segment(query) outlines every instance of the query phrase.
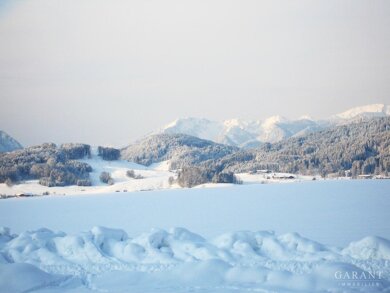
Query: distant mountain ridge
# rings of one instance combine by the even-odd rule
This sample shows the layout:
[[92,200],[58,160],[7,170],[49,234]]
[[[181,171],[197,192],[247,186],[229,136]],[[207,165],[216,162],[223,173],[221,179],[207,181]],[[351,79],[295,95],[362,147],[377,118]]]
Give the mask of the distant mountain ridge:
[[240,119],[232,119],[219,122],[201,118],[197,118],[191,117],[178,119],[168,124],[156,132],[156,134],[160,133],[173,134],[185,134],[213,141],[219,143],[246,148],[257,147],[266,142],[274,143],[290,137],[294,137],[321,130],[331,126],[346,124],[356,121],[377,117],[383,117],[390,116],[390,106],[382,104],[374,104],[353,108],[341,113],[334,115],[327,119],[321,120],[314,120],[307,116],[294,120],[290,120],[284,117],[276,115],[263,120],[252,121]]
[[21,149],[23,148],[21,144],[16,140],[12,137],[3,131],[0,130],[0,153],[4,152],[8,152],[16,150]]
[[346,120],[347,122],[351,122],[351,120],[362,119],[367,119],[377,117],[381,117],[390,116],[390,105],[380,104],[372,104],[370,105],[369,105],[358,107],[353,108],[341,113],[335,115],[330,118],[330,120],[337,120],[341,121]]

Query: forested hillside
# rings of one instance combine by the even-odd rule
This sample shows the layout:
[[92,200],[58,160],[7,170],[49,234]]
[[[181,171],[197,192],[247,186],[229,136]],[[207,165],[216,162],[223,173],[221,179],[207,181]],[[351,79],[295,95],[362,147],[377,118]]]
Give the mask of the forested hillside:
[[[346,176],[356,177],[360,175],[374,174],[388,176],[390,172],[390,117],[370,119],[346,125],[338,126],[296,137],[291,138],[275,143],[265,143],[260,147],[247,150],[225,145],[183,134],[160,134],[150,136],[121,150],[104,147],[98,147],[98,155],[104,160],[115,160],[120,158],[146,166],[168,160],[170,169],[179,170],[178,181],[182,186],[191,186],[211,181],[218,183],[238,182],[233,173],[248,172],[253,172],[264,169],[276,172],[284,172],[307,175],[338,176]],[[93,170],[89,165],[78,160],[91,155],[91,149],[89,145],[83,144],[64,144],[58,147],[54,144],[45,144],[5,153],[0,153],[0,183],[14,184],[28,179],[38,179],[40,184],[48,186],[83,185],[92,185],[88,174]]]
[[333,173],[338,173],[344,177],[345,172],[350,170],[352,177],[363,174],[382,174],[387,175],[390,171],[390,117],[376,118],[361,122],[331,128],[296,138],[292,138],[273,144],[265,144],[259,148],[246,151],[242,150],[231,155],[215,160],[211,160],[204,163],[202,167],[220,170],[237,172],[252,171],[259,169],[268,169],[274,171],[316,175],[317,174],[326,175]]
[[90,146],[85,144],[64,144],[59,147],[51,143],[47,143],[40,145],[31,147],[11,152],[0,154],[0,183],[4,182],[11,185],[23,180],[34,179],[39,179],[40,184],[48,186],[83,185],[90,185],[89,174],[93,169],[87,164],[76,160],[90,155]]
[[212,159],[218,159],[237,152],[239,149],[236,147],[215,143],[211,141],[198,138],[193,136],[182,134],[156,134],[148,137],[123,149],[121,153],[123,159],[144,165],[148,165],[159,162],[169,160],[171,169],[176,169],[188,166],[194,166],[198,165],[202,162]]

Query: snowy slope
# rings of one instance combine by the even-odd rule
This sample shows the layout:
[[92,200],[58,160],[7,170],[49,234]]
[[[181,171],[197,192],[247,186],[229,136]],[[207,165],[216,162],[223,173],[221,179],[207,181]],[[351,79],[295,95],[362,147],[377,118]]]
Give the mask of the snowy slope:
[[156,133],[181,133],[190,135],[220,143],[242,147],[255,146],[265,142],[277,142],[288,137],[303,135],[310,132],[321,130],[331,125],[348,123],[360,119],[364,119],[376,117],[381,117],[390,115],[390,106],[382,104],[374,104],[351,109],[339,114],[331,116],[329,119],[321,120],[313,120],[307,115],[295,120],[290,120],[284,117],[278,115],[270,117],[264,120],[250,121],[249,120],[235,119],[226,120],[221,122],[208,120],[201,118],[188,118],[178,119],[170,123]]
[[21,144],[13,138],[3,131],[0,130],[0,153],[3,152],[7,152],[12,151],[23,148]]
[[[248,185],[225,188],[159,191],[142,193],[68,197],[48,197],[4,200],[0,202],[0,223],[11,228],[0,228],[0,292],[137,292],[141,293],[154,292],[285,292],[306,293],[325,292],[390,292],[390,278],[390,228],[387,224],[390,202],[387,196],[390,182],[385,180],[326,181],[286,185]],[[372,279],[353,284],[345,277],[355,272],[360,276],[374,274]],[[188,228],[169,228],[180,226]]]

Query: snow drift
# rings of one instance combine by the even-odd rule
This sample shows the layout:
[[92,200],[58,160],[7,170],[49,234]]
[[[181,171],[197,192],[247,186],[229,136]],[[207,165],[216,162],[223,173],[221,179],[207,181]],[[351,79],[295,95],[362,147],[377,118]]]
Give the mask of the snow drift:
[[[38,230],[14,234],[7,228],[0,228],[0,292],[12,292],[43,291],[54,288],[58,292],[86,292],[97,290],[107,292],[235,292],[253,291],[268,292],[390,292],[390,269],[386,264],[390,257],[390,241],[379,237],[369,237],[353,243],[344,248],[330,247],[303,237],[296,233],[277,235],[271,231],[261,231],[257,232],[243,231],[226,233],[209,240],[183,228],[174,228],[167,230],[155,229],[132,238],[123,230],[94,226],[91,230],[72,235],[43,228]],[[366,280],[347,280],[354,274],[359,277],[367,276]]]

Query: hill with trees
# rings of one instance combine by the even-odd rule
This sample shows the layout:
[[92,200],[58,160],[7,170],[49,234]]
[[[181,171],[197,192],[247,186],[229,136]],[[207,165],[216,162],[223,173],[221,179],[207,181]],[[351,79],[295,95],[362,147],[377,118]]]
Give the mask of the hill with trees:
[[242,172],[263,169],[274,171],[314,175],[320,174],[324,176],[334,173],[344,176],[346,170],[353,177],[366,174],[380,174],[387,175],[390,171],[390,117],[375,118],[355,123],[333,127],[328,129],[281,141],[273,144],[269,143],[263,145],[259,148],[248,150],[242,150],[230,155],[203,163],[203,167],[224,171]]
[[182,134],[159,134],[155,135],[149,136],[140,141],[125,148],[121,152],[122,159],[123,159],[147,166],[156,163],[169,160],[171,169],[178,169],[187,166],[195,166],[205,161],[218,159],[237,152],[239,149],[236,147],[220,144],[211,141],[198,138],[193,136]]
[[80,185],[82,186],[91,185],[89,178],[89,174],[92,170],[91,166],[77,160],[85,157],[90,156],[90,146],[85,144],[64,144],[59,147],[52,143],[47,143],[41,145],[25,148],[24,149],[0,154],[0,183],[14,184],[24,180],[38,179],[41,185],[52,186]]

